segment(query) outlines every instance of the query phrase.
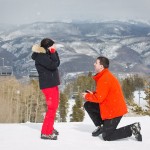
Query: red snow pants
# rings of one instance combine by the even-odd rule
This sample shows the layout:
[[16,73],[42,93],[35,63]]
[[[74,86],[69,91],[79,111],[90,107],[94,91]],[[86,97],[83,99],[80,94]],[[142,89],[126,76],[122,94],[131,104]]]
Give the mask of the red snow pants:
[[57,108],[58,108],[59,98],[59,91],[58,86],[53,87],[44,89],[42,89],[42,91],[45,96],[47,107],[47,112],[46,112],[42,127],[41,133],[47,135],[52,134],[52,133],[54,129],[54,127],[53,127],[56,114]]

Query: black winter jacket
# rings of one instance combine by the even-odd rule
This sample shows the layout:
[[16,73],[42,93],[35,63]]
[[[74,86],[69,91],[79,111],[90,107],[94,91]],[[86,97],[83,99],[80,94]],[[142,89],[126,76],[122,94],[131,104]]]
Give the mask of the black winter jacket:
[[58,67],[60,64],[60,62],[59,57],[57,52],[56,52],[52,54],[50,52],[46,52],[46,50],[44,48],[37,45],[34,45],[32,48],[33,54],[32,52],[32,56],[31,56],[34,61],[35,59],[35,66],[39,75],[39,83],[40,89],[48,88],[56,86],[60,84],[59,76]]

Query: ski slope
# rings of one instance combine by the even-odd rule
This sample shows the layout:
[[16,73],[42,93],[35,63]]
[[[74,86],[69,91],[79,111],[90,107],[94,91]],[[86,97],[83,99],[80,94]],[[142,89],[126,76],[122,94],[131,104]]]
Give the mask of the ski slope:
[[121,121],[118,127],[119,127],[139,121],[141,124],[142,129],[141,132],[143,136],[143,141],[141,142],[136,141],[134,137],[126,138],[128,139],[123,139],[116,141],[105,141],[100,137],[102,136],[97,137],[93,137],[92,138],[91,133],[95,128],[92,122],[86,114],[86,119],[82,122],[75,122],[69,123],[71,122],[63,123],[55,123],[55,128],[59,131],[60,135],[58,136],[58,140],[54,141],[48,140],[44,140],[40,139],[40,135],[41,123],[32,123],[10,124],[0,124],[0,150],[134,150],[132,149],[139,150],[148,150],[150,146],[150,118],[149,116],[139,117],[124,117]]

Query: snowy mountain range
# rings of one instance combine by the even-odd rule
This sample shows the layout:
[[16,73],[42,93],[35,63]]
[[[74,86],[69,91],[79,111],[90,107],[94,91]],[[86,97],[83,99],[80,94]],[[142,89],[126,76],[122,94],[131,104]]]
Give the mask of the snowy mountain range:
[[[13,67],[14,74],[18,76],[24,76],[28,75],[30,71],[34,68],[34,63],[31,59],[31,48],[33,44],[39,44],[42,38],[48,37],[52,38],[56,42],[57,50],[60,56],[61,62],[60,71],[62,75],[72,72],[84,72],[93,71],[93,64],[95,60],[99,55],[103,55],[109,58],[111,62],[110,68],[113,72],[127,74],[125,73],[146,74],[150,74],[150,25],[145,23],[137,22],[128,22],[110,21],[112,22],[88,23],[75,23],[53,22],[39,22],[17,26],[8,26],[7,28],[0,25],[0,58],[3,58],[4,58],[4,65]],[[0,59],[0,64],[2,67],[2,60]]]

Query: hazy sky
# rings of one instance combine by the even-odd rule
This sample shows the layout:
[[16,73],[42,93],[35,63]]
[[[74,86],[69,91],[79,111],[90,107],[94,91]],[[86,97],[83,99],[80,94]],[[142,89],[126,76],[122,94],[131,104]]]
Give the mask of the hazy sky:
[[72,20],[102,20],[100,19],[107,20],[117,20],[115,19],[124,20],[128,19],[141,20],[150,21],[150,0],[0,0],[0,23],[22,24],[26,23],[30,23],[38,21],[45,21],[47,22],[59,20],[67,21]]

